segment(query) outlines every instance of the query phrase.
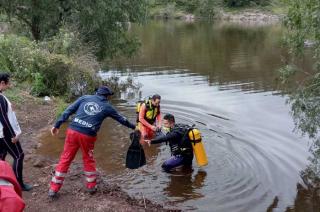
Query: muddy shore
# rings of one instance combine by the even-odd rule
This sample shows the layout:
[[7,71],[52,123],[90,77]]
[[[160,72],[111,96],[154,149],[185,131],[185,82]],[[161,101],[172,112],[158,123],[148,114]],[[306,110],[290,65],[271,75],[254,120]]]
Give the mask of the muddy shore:
[[[67,176],[63,187],[60,192],[59,198],[55,200],[50,200],[47,195],[50,180],[55,166],[59,158],[49,158],[38,154],[37,150],[41,145],[39,138],[42,132],[49,130],[55,119],[55,113],[56,105],[55,101],[45,102],[40,99],[33,97],[22,91],[23,103],[16,104],[15,108],[23,133],[21,137],[21,143],[25,152],[24,171],[24,178],[26,182],[33,185],[34,189],[29,192],[23,192],[23,198],[26,203],[25,212],[40,212],[44,211],[48,212],[55,211],[143,211],[180,211],[177,209],[165,209],[164,206],[151,201],[145,198],[136,199],[130,196],[126,193],[117,185],[108,183],[107,178],[102,171],[98,169],[98,190],[96,194],[90,195],[85,191],[82,173],[82,163],[79,161],[74,161]],[[9,162],[12,159],[8,157]]]

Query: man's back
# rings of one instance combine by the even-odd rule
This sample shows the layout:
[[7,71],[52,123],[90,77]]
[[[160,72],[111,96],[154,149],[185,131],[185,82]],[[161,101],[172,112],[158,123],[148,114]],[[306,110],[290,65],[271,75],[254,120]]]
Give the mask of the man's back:
[[78,101],[80,101],[79,105],[75,113],[75,116],[69,126],[71,128],[77,131],[79,131],[89,135],[96,135],[97,131],[99,130],[102,123],[105,118],[112,113],[116,112],[115,111],[112,106],[108,103],[107,99],[103,96],[95,95],[87,95],[78,99]]
[[59,119],[56,124],[58,128],[71,114],[75,113],[75,115],[71,122],[69,126],[72,129],[90,136],[95,136],[99,130],[103,121],[106,117],[110,117],[114,119],[120,123],[131,128],[136,127],[132,124],[125,118],[118,113],[107,100],[106,96],[98,95],[86,95],[81,97],[68,107]]

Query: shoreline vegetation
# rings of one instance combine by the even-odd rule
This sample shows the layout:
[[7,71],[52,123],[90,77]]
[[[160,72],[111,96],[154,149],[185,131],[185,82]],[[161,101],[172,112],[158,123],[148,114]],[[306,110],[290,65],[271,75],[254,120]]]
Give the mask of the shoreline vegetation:
[[215,15],[211,18],[204,17],[198,16],[194,14],[177,11],[172,12],[174,13],[167,13],[164,9],[159,11],[155,13],[150,16],[151,19],[159,20],[180,20],[188,22],[191,22],[199,20],[221,21],[225,22],[249,24],[268,24],[281,23],[285,15],[280,13],[275,13],[275,12],[258,8],[248,8],[246,9],[237,10],[233,11],[223,10],[223,9],[216,11]]
[[[168,211],[162,206],[143,198],[134,199],[130,197],[117,186],[108,184],[103,173],[100,174],[100,186],[97,194],[93,196],[86,194],[82,188],[81,166],[79,162],[74,163],[62,191],[63,196],[57,203],[49,202],[46,196],[53,166],[58,160],[44,157],[38,154],[37,150],[41,144],[38,135],[51,126],[57,115],[63,111],[71,99],[86,93],[92,93],[95,87],[104,82],[95,75],[102,65],[122,56],[131,57],[140,46],[138,39],[134,37],[130,37],[126,34],[130,22],[143,23],[140,17],[148,17],[152,19],[176,19],[192,22],[198,20],[205,20],[235,22],[242,24],[267,24],[280,23],[288,12],[288,7],[275,0],[270,0],[268,4],[264,5],[263,0],[222,0],[228,7],[217,4],[218,0],[206,0],[204,4],[196,5],[201,1],[191,0],[175,0],[173,4],[165,0],[151,0],[148,6],[141,0],[129,1],[131,5],[123,5],[119,2],[113,1],[116,5],[106,5],[104,1],[98,0],[96,6],[77,4],[77,1],[68,1],[70,5],[60,5],[62,1],[51,1],[43,0],[44,4],[34,5],[12,5],[0,3],[0,70],[10,73],[18,86],[7,93],[9,99],[16,105],[17,115],[23,129],[22,144],[26,155],[25,160],[24,176],[36,188],[31,192],[24,192],[24,198],[26,202],[26,211],[56,211],[65,211],[66,204],[72,212],[83,208],[83,211],[103,211],[107,210],[116,211]],[[311,188],[316,193],[313,197],[320,197],[319,190],[320,185]],[[44,101],[43,96],[57,97],[49,101]],[[247,6],[237,5],[239,2],[251,2]],[[22,13],[13,6],[19,6],[19,10],[27,10]],[[173,211],[180,211],[174,207],[168,206]],[[37,20],[29,25],[30,20]],[[105,36],[111,39],[106,41]],[[21,14],[25,15],[21,20]],[[76,24],[74,20],[80,20]],[[36,8],[29,11],[32,7]]]
[[283,1],[273,0],[206,0],[206,1],[190,0],[192,1],[178,0],[169,1],[165,0],[154,0],[150,6],[148,15],[152,19],[175,19],[189,21],[199,20],[224,21],[243,23],[273,23],[280,22],[284,18],[288,11],[288,6]]

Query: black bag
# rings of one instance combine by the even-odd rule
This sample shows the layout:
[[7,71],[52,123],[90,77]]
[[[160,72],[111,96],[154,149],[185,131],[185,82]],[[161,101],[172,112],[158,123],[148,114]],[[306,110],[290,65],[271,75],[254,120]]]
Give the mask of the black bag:
[[146,160],[145,155],[143,148],[140,143],[141,133],[140,131],[136,130],[130,134],[130,138],[132,142],[127,152],[126,161],[126,168],[132,169],[136,169],[146,164]]

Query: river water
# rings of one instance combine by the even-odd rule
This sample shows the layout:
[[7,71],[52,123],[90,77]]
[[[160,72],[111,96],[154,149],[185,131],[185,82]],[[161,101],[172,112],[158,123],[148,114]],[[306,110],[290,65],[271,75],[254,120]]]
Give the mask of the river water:
[[[288,208],[293,208],[297,192],[297,184],[303,185],[300,174],[308,165],[308,140],[293,132],[294,124],[290,115],[290,106],[286,104],[286,96],[281,94],[283,89],[279,84],[277,69],[281,67],[286,57],[286,50],[281,47],[282,27],[278,25],[264,26],[250,26],[225,23],[188,23],[176,21],[165,22],[155,21],[142,26],[132,26],[131,33],[136,34],[141,41],[141,48],[138,55],[130,59],[117,60],[106,72],[101,73],[102,78],[117,77],[122,82],[133,81],[134,86],[124,86],[120,95],[113,102],[116,108],[131,120],[135,120],[135,102],[140,98],[158,93],[162,96],[161,109],[163,113],[171,113],[175,115],[177,122],[195,124],[201,130],[209,162],[205,167],[198,167],[194,161],[192,172],[177,171],[169,175],[161,171],[161,163],[170,156],[169,147],[164,144],[145,148],[147,159],[147,165],[140,169],[132,171],[124,168],[126,151],[130,143],[128,136],[129,130],[109,118],[105,121],[100,132],[95,151],[96,162],[108,175],[110,181],[117,183],[130,194],[137,197],[145,197],[168,206],[175,206],[185,210],[214,211],[265,211],[273,206],[275,211],[284,211]],[[43,135],[43,146],[38,151],[52,157],[58,157],[62,149],[64,136],[62,133],[59,138],[52,138],[48,135]],[[311,62],[306,59],[300,64],[308,68]],[[276,200],[277,204],[270,206]]]

